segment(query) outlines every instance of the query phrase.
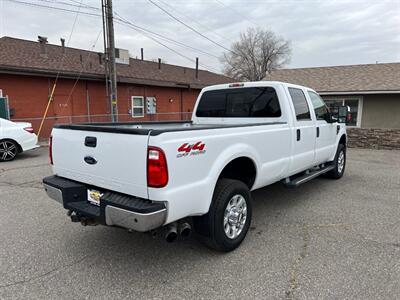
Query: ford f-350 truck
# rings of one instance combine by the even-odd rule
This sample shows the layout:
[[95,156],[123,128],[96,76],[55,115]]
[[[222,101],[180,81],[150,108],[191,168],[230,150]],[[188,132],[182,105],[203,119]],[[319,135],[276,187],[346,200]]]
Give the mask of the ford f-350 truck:
[[61,203],[72,220],[87,225],[103,224],[144,232],[165,228],[167,240],[173,241],[178,235],[188,236],[192,227],[212,247],[221,251],[230,251],[239,246],[248,231],[252,216],[251,191],[280,181],[289,186],[296,186],[323,174],[335,179],[342,178],[345,169],[346,155],[346,132],[342,107],[339,115],[334,115],[315,91],[309,88],[288,83],[264,81],[216,85],[204,88],[197,99],[191,121],[177,122],[105,123],[55,125],[50,140],[50,158],[55,176],[45,177],[43,183],[48,196]]

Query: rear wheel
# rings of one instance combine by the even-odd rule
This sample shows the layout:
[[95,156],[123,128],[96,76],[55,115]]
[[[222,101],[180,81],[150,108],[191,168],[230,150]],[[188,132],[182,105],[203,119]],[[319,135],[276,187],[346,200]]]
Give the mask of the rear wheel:
[[0,161],[10,161],[14,159],[17,156],[18,152],[18,146],[16,142],[11,140],[4,140],[0,141]]
[[204,237],[207,245],[216,250],[226,252],[231,251],[238,247],[245,237],[250,226],[252,214],[251,195],[247,186],[242,181],[227,179],[220,179],[214,192],[213,199],[209,212],[205,215],[194,219],[195,230]]
[[336,155],[333,163],[334,163],[335,168],[327,173],[327,176],[334,179],[338,179],[342,177],[344,173],[345,169],[346,161],[346,149],[345,145],[341,144],[338,145],[338,146]]

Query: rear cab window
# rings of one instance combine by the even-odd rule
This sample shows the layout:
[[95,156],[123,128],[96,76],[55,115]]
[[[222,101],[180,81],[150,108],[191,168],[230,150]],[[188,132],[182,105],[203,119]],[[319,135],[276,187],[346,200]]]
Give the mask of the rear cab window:
[[305,96],[303,91],[301,90],[302,89],[289,87],[288,89],[290,94],[295,111],[297,121],[304,121],[311,120],[311,117],[309,107]]
[[206,91],[202,95],[196,111],[196,116],[201,117],[210,118],[214,117],[221,118],[273,118],[282,117],[281,109],[276,91],[273,87],[249,87],[247,88],[236,88]]

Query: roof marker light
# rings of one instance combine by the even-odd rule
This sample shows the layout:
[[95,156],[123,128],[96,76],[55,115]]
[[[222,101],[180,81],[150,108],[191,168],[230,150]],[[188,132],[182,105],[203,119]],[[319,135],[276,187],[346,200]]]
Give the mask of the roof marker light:
[[233,83],[229,84],[229,87],[243,87],[244,85],[244,83]]

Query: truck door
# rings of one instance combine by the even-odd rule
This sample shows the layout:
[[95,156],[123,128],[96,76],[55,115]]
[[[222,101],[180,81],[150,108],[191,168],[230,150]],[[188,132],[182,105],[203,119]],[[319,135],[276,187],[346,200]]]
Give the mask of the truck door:
[[293,87],[287,87],[292,101],[294,112],[294,120],[292,130],[292,155],[290,171],[291,174],[305,170],[313,166],[314,164],[315,148],[316,132],[315,121],[312,120],[308,102],[302,89]]
[[316,132],[315,155],[315,160],[316,164],[323,163],[327,161],[331,157],[332,157],[336,150],[336,131],[337,123],[329,123],[326,121],[329,116],[329,111],[326,105],[320,96],[316,93],[312,91],[307,90],[308,95],[310,98],[313,108],[316,120]]

